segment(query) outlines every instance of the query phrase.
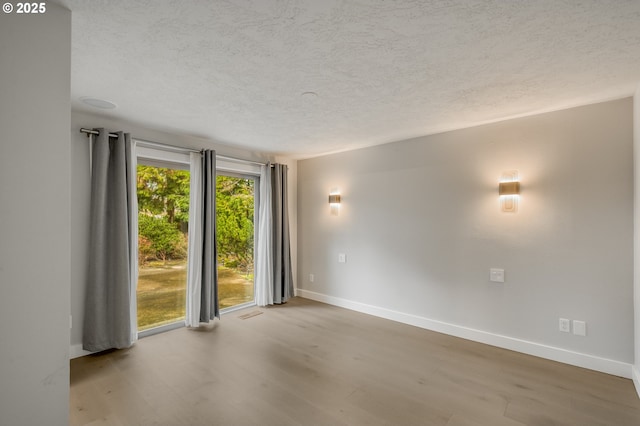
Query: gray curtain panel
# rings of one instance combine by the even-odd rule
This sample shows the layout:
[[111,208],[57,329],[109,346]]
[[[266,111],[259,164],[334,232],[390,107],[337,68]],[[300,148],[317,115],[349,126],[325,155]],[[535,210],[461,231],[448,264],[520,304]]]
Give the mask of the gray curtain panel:
[[202,157],[203,165],[202,169],[203,175],[203,224],[202,228],[203,236],[202,240],[203,244],[203,251],[201,297],[200,322],[208,322],[216,317],[220,319],[218,296],[216,229],[216,154],[214,150],[204,150]]
[[288,166],[280,164],[274,164],[271,175],[272,193],[273,239],[274,304],[284,303],[294,295],[291,263],[290,248],[289,225],[287,194],[288,193],[287,182]]
[[109,138],[109,132],[98,128],[99,134],[94,138],[92,155],[91,209],[89,265],[83,332],[83,349],[94,352],[114,348],[123,348],[131,346],[132,342],[130,304],[135,302],[130,299],[131,289],[130,259],[130,239],[135,237],[135,230],[130,229],[131,210],[132,199],[136,194],[130,194],[131,180],[136,178],[129,175],[132,151],[130,135],[118,132],[118,138]]

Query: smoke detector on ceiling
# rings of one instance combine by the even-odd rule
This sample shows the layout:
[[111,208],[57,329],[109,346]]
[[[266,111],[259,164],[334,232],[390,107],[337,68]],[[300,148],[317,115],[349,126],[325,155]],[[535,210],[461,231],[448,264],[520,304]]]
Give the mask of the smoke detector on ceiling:
[[105,109],[114,109],[118,106],[115,103],[105,100],[92,97],[83,97],[79,99],[83,103],[96,108]]

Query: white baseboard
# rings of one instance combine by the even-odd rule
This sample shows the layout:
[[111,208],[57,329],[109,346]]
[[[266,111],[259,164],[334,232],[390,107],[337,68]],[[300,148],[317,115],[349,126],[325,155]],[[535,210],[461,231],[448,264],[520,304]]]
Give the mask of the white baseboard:
[[[632,378],[632,364],[586,354],[497,334],[444,322],[362,303],[318,293],[303,289],[297,289],[298,296],[363,313],[450,335],[547,359],[626,378]],[[634,382],[640,396],[640,376],[635,369]]]
[[640,371],[638,367],[638,366],[633,365],[631,368],[632,372],[632,377],[634,385],[639,397],[640,397]]
[[82,349],[82,344],[80,344],[70,345],[69,358],[72,359],[80,357],[91,354],[94,352],[87,351]]

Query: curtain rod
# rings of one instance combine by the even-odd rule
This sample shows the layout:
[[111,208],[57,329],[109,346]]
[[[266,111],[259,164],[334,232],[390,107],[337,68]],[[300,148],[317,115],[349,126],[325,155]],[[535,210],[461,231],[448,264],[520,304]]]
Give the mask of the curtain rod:
[[[133,138],[136,140],[152,146],[156,146],[160,148],[175,150],[182,150],[197,153],[201,153],[201,151],[193,149],[176,147],[171,145],[165,144]],[[231,161],[254,164],[262,166],[268,164],[259,162],[247,160],[226,156],[216,154],[216,158]],[[85,133],[89,136],[90,135],[98,135],[99,132],[95,130],[83,128],[80,128],[80,132]],[[118,137],[118,135],[113,133],[109,133],[109,137]]]
[[231,161],[253,164],[262,166],[263,165],[267,165],[267,163],[258,162],[249,160],[239,159],[238,158],[221,155],[217,155],[215,156],[219,159]]
[[[184,148],[156,142],[148,141],[136,138],[132,138],[146,145],[154,146],[160,149],[168,150],[173,151],[191,152],[196,153],[201,153],[201,151],[189,148]],[[89,136],[90,135],[98,135],[100,132],[90,129],[80,128],[80,132],[85,133]],[[118,137],[118,135],[113,133],[109,133],[109,137]]]
[[[98,135],[100,133],[97,131],[93,130],[84,128],[80,128],[80,132],[85,133],[88,135],[90,134],[94,135]],[[118,137],[118,135],[117,134],[109,133],[109,137]]]

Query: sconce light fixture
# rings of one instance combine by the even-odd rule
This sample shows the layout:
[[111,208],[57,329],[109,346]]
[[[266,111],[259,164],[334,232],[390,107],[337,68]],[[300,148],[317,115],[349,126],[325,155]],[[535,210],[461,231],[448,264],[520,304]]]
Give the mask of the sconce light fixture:
[[520,189],[520,183],[518,182],[500,182],[499,187],[499,194],[500,196],[511,195],[519,195]]
[[501,210],[504,212],[516,212],[518,207],[518,203],[520,191],[520,184],[517,171],[510,171],[504,173],[499,184],[499,193]]
[[341,197],[337,189],[333,189],[329,195],[329,202],[332,216],[333,215],[338,215],[341,201]]

